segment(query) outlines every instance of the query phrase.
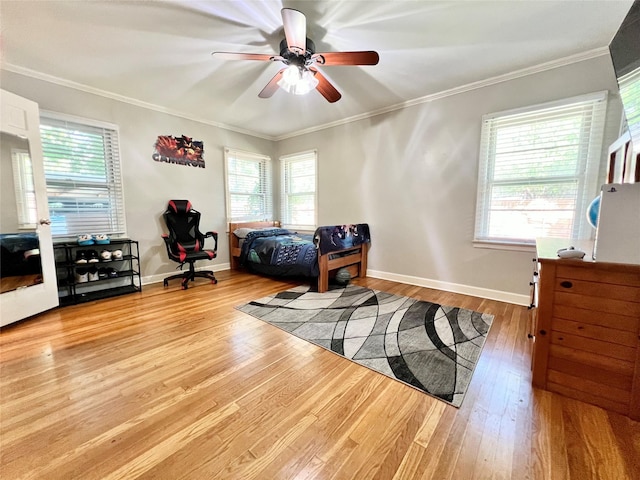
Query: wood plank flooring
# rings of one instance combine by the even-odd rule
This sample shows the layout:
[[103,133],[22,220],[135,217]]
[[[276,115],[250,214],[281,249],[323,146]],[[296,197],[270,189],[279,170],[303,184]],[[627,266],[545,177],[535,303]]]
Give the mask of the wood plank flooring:
[[0,333],[0,476],[4,479],[383,479],[609,479],[613,480],[640,479],[640,423],[602,409],[530,387],[530,346],[526,337],[527,309],[519,306],[374,279],[355,280],[357,284],[414,298],[491,313],[496,316],[464,402],[458,409],[308,343],[234,309],[236,305],[292,287],[298,283],[227,271],[218,273],[218,285],[201,280],[184,292],[175,281],[166,289],[160,284],[145,286],[143,292],[55,310],[2,329]]

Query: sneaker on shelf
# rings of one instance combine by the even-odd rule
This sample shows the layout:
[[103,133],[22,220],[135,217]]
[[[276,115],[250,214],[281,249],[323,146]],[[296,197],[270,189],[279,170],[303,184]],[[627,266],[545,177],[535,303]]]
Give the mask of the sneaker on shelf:
[[123,255],[122,251],[118,249],[111,252],[112,258],[114,260],[122,260],[123,256]]
[[86,234],[80,234],[82,235],[78,235],[77,240],[78,245],[85,246],[92,245],[95,243],[93,238],[92,235]]
[[113,278],[118,277],[118,272],[113,268],[107,268],[107,273],[109,277]]
[[98,270],[95,266],[88,269],[88,281],[95,281],[99,280],[99,275]]
[[88,272],[86,269],[82,268],[78,268],[75,273],[75,279],[76,283],[84,283],[88,282]]
[[107,250],[102,250],[100,254],[100,260],[104,262],[109,261],[111,261],[112,257],[112,252],[111,252]]
[[82,250],[78,250],[77,252],[76,250],[76,258],[75,263],[79,264],[83,264],[88,262],[86,251]]
[[94,237],[95,243],[101,245],[110,244],[110,238],[105,234],[95,234]]
[[103,268],[99,268],[98,271],[98,278],[100,279],[104,279],[108,278],[109,275],[108,274],[107,269]]
[[96,250],[88,250],[87,255],[88,259],[88,263],[96,263],[100,261],[100,259]]

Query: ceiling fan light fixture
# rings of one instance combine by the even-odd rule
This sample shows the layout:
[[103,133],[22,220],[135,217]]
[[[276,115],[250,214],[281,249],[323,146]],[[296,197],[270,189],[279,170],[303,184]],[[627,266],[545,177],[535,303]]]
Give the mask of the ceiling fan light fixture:
[[277,82],[278,86],[289,93],[300,95],[306,94],[315,89],[319,82],[312,73],[308,69],[294,65],[290,65],[283,72],[281,79]]

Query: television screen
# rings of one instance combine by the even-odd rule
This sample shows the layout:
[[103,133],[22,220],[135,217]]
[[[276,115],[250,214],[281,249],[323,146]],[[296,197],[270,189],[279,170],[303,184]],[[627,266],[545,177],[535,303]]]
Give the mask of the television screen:
[[635,1],[609,46],[611,57],[618,82],[626,120],[635,150],[640,149],[640,0]]

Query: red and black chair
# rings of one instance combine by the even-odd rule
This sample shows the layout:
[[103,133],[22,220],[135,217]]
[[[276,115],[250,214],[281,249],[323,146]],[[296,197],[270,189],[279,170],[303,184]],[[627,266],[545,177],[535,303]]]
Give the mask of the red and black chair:
[[[193,208],[189,200],[170,200],[166,210],[163,217],[170,234],[162,234],[166,246],[169,258],[179,264],[181,270],[184,264],[189,264],[189,270],[182,273],[168,277],[164,279],[164,286],[168,286],[169,281],[178,278],[182,279],[182,288],[187,290],[189,281],[194,281],[196,276],[210,279],[215,285],[217,281],[213,272],[203,270],[195,271],[194,263],[199,260],[213,260],[217,255],[217,248],[218,232],[210,231],[204,234],[200,232],[199,227],[201,214]],[[215,243],[214,249],[204,249],[206,237],[212,237]]]

